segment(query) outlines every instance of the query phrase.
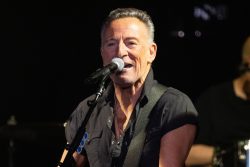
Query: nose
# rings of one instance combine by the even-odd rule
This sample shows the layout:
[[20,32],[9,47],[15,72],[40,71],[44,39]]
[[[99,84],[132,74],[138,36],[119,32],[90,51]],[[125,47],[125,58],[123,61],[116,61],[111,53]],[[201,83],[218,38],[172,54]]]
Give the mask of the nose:
[[128,55],[128,52],[127,47],[123,41],[121,41],[118,46],[117,56],[121,58],[122,58]]

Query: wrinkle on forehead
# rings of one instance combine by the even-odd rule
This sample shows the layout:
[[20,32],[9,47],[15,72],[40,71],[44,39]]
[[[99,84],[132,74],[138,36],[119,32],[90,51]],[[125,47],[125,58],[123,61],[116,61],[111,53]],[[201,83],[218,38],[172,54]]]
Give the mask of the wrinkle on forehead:
[[103,39],[104,40],[116,38],[120,38],[120,37],[124,38],[144,36],[145,38],[149,38],[148,34],[148,30],[145,24],[138,19],[136,18],[129,17],[127,18],[122,18],[115,20],[113,20],[110,24],[105,30],[102,37]]

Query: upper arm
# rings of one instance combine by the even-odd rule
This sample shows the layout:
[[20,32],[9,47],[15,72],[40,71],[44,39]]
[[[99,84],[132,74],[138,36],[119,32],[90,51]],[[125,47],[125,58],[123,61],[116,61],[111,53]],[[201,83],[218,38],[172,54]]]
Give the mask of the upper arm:
[[184,164],[190,149],[193,143],[196,133],[196,125],[190,124],[186,124],[166,133],[161,139],[160,150],[159,167],[181,167],[185,166]]
[[186,160],[186,164],[187,166],[198,165],[207,165],[212,164],[213,156],[215,147],[203,144],[194,144],[192,147]]

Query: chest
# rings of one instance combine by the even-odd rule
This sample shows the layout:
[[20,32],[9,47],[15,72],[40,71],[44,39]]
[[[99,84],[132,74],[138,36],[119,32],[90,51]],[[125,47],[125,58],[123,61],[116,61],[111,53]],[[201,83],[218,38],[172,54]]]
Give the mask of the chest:
[[[86,151],[88,158],[90,164],[94,164],[104,166],[110,166],[113,161],[114,164],[114,158],[118,166],[125,160],[126,154],[130,145],[131,140],[133,137],[135,129],[135,121],[132,116],[123,135],[124,136],[116,138],[114,124],[115,126],[114,117],[112,114],[112,111],[101,114],[91,117],[89,122],[96,122],[93,124],[88,124],[86,127],[86,131],[88,134],[88,138],[84,149]],[[158,126],[159,121],[156,123],[151,123],[149,127],[147,127],[147,133],[145,143],[142,154],[142,159],[146,159],[145,163],[148,162],[149,157],[151,162],[158,162],[159,148],[160,144],[161,132]]]
[[250,124],[249,120],[250,116],[250,104],[248,103],[241,103],[239,106],[239,103],[224,104],[222,103],[223,104],[218,104],[212,115],[213,124],[215,135],[216,136],[218,136],[218,138],[232,140],[237,140],[240,138],[249,138],[250,136]]

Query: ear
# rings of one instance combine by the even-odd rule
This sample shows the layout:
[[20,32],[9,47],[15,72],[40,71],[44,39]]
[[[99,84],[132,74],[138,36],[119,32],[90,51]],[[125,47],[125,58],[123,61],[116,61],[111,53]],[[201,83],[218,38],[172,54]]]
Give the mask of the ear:
[[156,43],[153,42],[150,47],[149,50],[150,48],[149,53],[148,63],[149,61],[150,65],[154,60],[156,56],[157,51],[157,47]]
[[102,47],[100,47],[100,51],[101,57],[103,55],[103,51]]

